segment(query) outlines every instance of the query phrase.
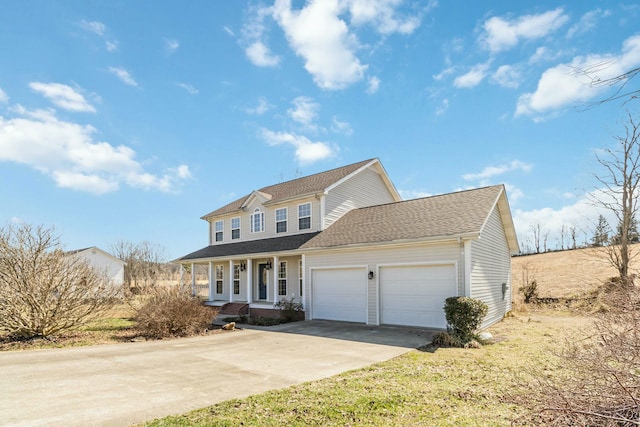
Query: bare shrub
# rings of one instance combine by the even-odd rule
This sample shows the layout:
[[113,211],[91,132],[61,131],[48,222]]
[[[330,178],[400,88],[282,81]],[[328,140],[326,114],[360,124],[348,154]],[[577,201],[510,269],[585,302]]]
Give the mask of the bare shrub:
[[619,287],[612,287],[608,299],[611,304],[608,311],[599,314],[588,336],[581,340],[574,339],[568,342],[557,360],[556,366],[552,368],[553,375],[537,374],[525,388],[524,396],[519,403],[529,408],[530,414],[517,422],[527,425],[567,426],[571,425],[608,426],[627,426],[640,425],[640,291],[635,287]]
[[174,286],[170,287],[160,287],[155,289],[145,298],[144,302],[136,311],[135,317],[136,323],[136,329],[140,335],[150,338],[158,339],[172,337],[181,337],[199,334],[205,331],[211,324],[219,311],[214,308],[205,306],[198,298],[192,297],[190,291],[184,287]]
[[10,226],[0,229],[0,330],[12,336],[26,338],[38,336],[45,337],[80,326],[94,319],[113,306],[120,294],[121,288],[107,279],[106,275],[90,266],[85,260],[66,253],[61,249],[59,237],[49,228],[24,224],[19,226]]
[[518,289],[524,300],[524,303],[527,304],[535,300],[538,296],[538,288],[537,281],[535,278],[535,268],[528,261],[521,266],[521,285]]

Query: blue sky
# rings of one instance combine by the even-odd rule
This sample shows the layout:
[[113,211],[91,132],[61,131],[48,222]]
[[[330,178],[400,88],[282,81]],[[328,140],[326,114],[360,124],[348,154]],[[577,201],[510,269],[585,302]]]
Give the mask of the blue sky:
[[636,116],[639,101],[608,103],[591,109],[586,106],[611,94],[610,89],[592,86],[574,70],[596,67],[597,76],[606,78],[640,66],[640,6],[633,1],[513,2],[350,0],[250,2],[234,1],[3,1],[0,28],[0,225],[22,222],[55,226],[68,250],[95,245],[105,249],[118,240],[155,242],[165,247],[172,259],[207,245],[207,225],[199,217],[255,189],[377,156],[405,199],[504,182],[521,242],[529,240],[531,225],[539,223],[549,234],[549,248],[557,246],[562,225],[577,228],[581,239],[589,237],[598,213],[585,199],[597,188],[592,174],[599,171],[594,152],[615,142],[614,137],[623,133],[627,109]]

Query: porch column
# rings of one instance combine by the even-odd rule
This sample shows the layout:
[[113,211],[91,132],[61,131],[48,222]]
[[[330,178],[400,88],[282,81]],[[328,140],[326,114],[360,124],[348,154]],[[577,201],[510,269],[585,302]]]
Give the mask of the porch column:
[[234,262],[233,260],[229,260],[229,271],[230,269],[229,278],[229,302],[233,302],[234,296],[233,290],[234,274]]
[[251,259],[247,259],[246,263],[247,267],[246,271],[247,271],[246,277],[247,279],[247,303],[252,303],[252,288],[253,290],[252,284],[253,280],[252,275],[252,261]]
[[273,299],[274,305],[278,300],[278,273],[279,269],[278,262],[278,257],[274,255],[273,260],[273,269],[272,267],[273,273],[274,282],[273,287]]
[[208,276],[209,296],[209,301],[214,301],[214,292],[213,277],[214,273],[213,268],[213,262],[210,261],[208,264]]
[[194,297],[197,295],[196,280],[195,263],[191,263],[192,281],[192,296]]

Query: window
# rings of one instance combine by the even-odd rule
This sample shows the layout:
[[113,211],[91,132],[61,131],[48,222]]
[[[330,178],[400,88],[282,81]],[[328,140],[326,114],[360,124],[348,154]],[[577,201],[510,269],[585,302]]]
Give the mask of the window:
[[215,274],[216,276],[216,293],[218,294],[222,294],[223,292],[223,284],[224,270],[224,266],[222,265],[217,265]]
[[300,259],[299,262],[299,284],[300,290],[299,288],[300,294],[301,297],[303,293],[303,266],[302,259]]
[[278,295],[283,296],[287,296],[287,261],[282,261],[284,262],[280,262],[278,272]]
[[280,233],[288,231],[287,230],[287,208],[276,209],[276,233]]
[[259,232],[263,232],[264,230],[264,212],[263,212],[258,208],[256,208],[251,216],[251,231],[252,233]]
[[215,222],[215,240],[216,242],[223,241],[223,236],[224,222],[221,220]]
[[231,238],[234,239],[239,239],[240,237],[240,218],[238,217],[236,218],[232,218],[231,221]]
[[233,283],[233,292],[236,296],[240,294],[240,264],[234,264]]
[[298,206],[298,212],[299,230],[307,229],[311,229],[311,203],[307,203]]

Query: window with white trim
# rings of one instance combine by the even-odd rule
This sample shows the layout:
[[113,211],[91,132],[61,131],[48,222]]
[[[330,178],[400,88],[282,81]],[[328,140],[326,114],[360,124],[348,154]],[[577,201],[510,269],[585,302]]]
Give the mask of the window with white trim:
[[311,203],[306,203],[298,206],[298,220],[299,224],[298,228],[299,230],[310,229],[311,227]]
[[278,274],[278,295],[283,296],[287,295],[287,261],[281,261],[279,265]]
[[259,232],[263,232],[264,230],[264,212],[263,212],[258,208],[256,208],[251,216],[251,231],[252,233]]
[[223,292],[223,284],[224,270],[224,266],[222,265],[216,265],[216,273],[215,271],[216,279],[216,293],[218,294],[222,294]]
[[300,259],[299,262],[299,286],[300,296],[302,296],[303,292],[303,266],[302,259]]
[[287,208],[276,209],[276,233],[280,233],[288,231],[287,230]]
[[240,264],[234,264],[233,283],[233,291],[234,295],[239,295],[240,293]]
[[240,237],[240,217],[236,217],[231,219],[231,236],[232,240],[239,239]]
[[215,222],[215,241],[218,242],[223,241],[223,236],[224,222],[225,221],[221,220]]

